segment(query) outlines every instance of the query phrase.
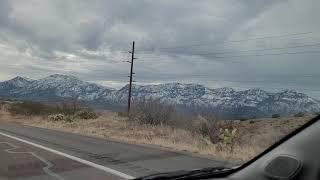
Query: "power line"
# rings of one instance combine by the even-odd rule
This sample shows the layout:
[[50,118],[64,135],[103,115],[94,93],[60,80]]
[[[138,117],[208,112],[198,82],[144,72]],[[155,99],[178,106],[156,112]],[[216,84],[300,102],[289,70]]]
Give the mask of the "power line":
[[295,36],[301,35],[312,34],[312,32],[304,32],[302,33],[295,33],[279,35],[275,35],[259,37],[243,39],[239,40],[237,40],[223,41],[218,43],[212,44],[208,43],[210,42],[202,43],[200,42],[197,44],[182,45],[178,46],[162,47],[155,48],[151,49],[140,50],[136,51],[139,52],[154,51],[155,49],[159,50],[174,49],[179,48],[177,49],[183,48],[199,46],[216,46],[220,44],[233,43],[243,42],[248,41],[257,40],[266,39],[270,39],[286,37]]
[[[192,55],[201,56],[210,55],[227,54],[231,54],[247,52],[256,52],[263,51],[278,50],[294,48],[312,47],[320,46],[320,44],[318,41],[317,43],[309,44],[297,45],[293,46],[277,47],[266,48],[256,49],[243,50],[235,51],[216,52],[214,52],[202,51],[199,55],[198,51],[197,53],[188,53],[188,55]],[[155,56],[143,56],[143,58],[147,58],[149,57],[153,58]],[[152,54],[150,53],[149,53],[150,55]]]
[[[294,74],[289,74],[285,75],[275,75],[275,76],[273,75],[272,77],[281,77],[285,78],[289,77],[300,78],[309,78],[320,77],[320,73],[319,75],[305,74],[296,75]],[[154,76],[159,77],[174,77],[172,76],[178,77],[176,76],[181,76],[183,77],[187,75],[185,74],[159,74]],[[195,77],[210,77],[213,75],[205,74],[189,74],[190,76]]]
[[302,51],[300,52],[287,52],[279,53],[267,54],[263,54],[247,55],[231,56],[221,57],[223,56],[214,56],[214,58],[229,58],[244,57],[259,56],[267,56],[282,55],[292,55],[303,54],[316,53],[320,53],[320,51]]
[[207,55],[224,54],[230,54],[245,52],[255,52],[264,51],[275,50],[279,50],[293,48],[309,47],[313,47],[318,46],[320,45],[320,43],[316,43],[314,44],[297,45],[295,46],[279,47],[270,48],[258,49],[245,50],[241,50],[236,52],[230,52],[232,51],[226,52],[215,52],[211,53],[195,54],[191,54],[194,55]]
[[[190,74],[188,77],[189,81],[191,79],[202,79],[212,81],[228,82],[237,83],[265,83],[269,82],[274,83],[284,83],[282,82],[271,80],[235,80],[217,79],[212,79],[210,75],[201,75],[199,76]],[[160,75],[155,76],[157,77],[150,77],[152,78],[145,77],[145,79],[162,78],[171,78],[171,77],[177,78],[181,79],[181,74],[180,77],[176,75],[175,77],[173,76],[175,75],[169,76],[171,75],[166,76]],[[295,83],[297,82],[289,81],[285,81],[288,83]],[[205,79],[208,78],[210,79]]]
[[[228,56],[212,56],[212,58],[219,59],[236,58],[246,57],[263,56],[268,56],[285,55],[296,55],[305,54],[316,53],[320,53],[320,51],[302,51],[298,52],[284,52],[280,53],[264,54],[260,54],[244,55]],[[162,59],[157,59],[151,58],[147,58],[149,62],[151,59],[151,61],[155,60],[160,61],[174,61],[176,60]],[[223,62],[229,62],[234,63],[238,62],[238,63],[242,61],[220,61]]]

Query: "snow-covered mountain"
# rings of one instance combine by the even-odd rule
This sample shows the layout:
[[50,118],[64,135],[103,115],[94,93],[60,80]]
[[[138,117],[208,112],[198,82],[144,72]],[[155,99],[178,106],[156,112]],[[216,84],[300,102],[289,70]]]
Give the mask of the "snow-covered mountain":
[[24,87],[33,82],[33,80],[31,79],[25,78],[18,76],[10,80],[6,81],[0,83],[0,94],[10,94],[17,89],[23,88]]
[[[285,90],[277,93],[273,93],[258,89],[251,89],[240,91],[230,88],[223,88],[211,89],[202,85],[192,84],[168,83],[168,84],[137,86],[138,85],[133,86],[133,98],[140,99],[159,98],[163,101],[181,106],[187,108],[202,110],[212,110],[224,116],[235,117],[269,116],[276,113],[283,114],[294,114],[300,112],[320,112],[320,101],[310,97],[305,94],[297,92],[293,90]],[[113,92],[113,98],[118,100],[123,103],[127,101],[128,86],[125,87],[116,92]]]
[[[240,91],[230,88],[222,88],[214,89],[208,88],[202,85],[192,84],[169,83],[157,85],[147,85],[143,86],[137,85],[133,85],[132,93],[135,100],[140,99],[159,98],[165,102],[175,104],[180,107],[185,109],[202,110],[208,110],[231,117],[239,117],[268,116],[276,113],[283,114],[293,114],[299,112],[320,112],[320,101],[310,97],[305,94],[297,92],[293,90],[285,90],[277,93],[273,93],[258,89],[251,89]],[[69,97],[76,97],[89,103],[106,105],[110,106],[125,105],[127,101],[128,85],[119,90],[116,90],[92,83],[85,82],[75,77],[56,74],[37,80],[32,80],[20,77],[5,81],[0,83],[0,96],[23,99],[42,100],[58,100]]]
[[[57,99],[69,97],[76,97],[82,100],[87,101],[92,101],[100,98],[100,97],[110,93],[113,90],[102,86],[92,83],[85,82],[73,76],[62,75],[58,74],[56,74],[37,80],[29,80],[21,77],[17,77],[8,81],[0,83],[0,91],[2,96],[10,97],[15,97],[25,99],[33,99],[37,100],[37,98],[52,100],[53,99]],[[6,89],[2,90],[1,87],[6,87]],[[9,83],[12,86],[8,86]]]
[[7,89],[16,88],[23,87],[29,84],[33,81],[34,81],[34,80],[18,76],[10,80],[0,83],[0,88],[3,89]]

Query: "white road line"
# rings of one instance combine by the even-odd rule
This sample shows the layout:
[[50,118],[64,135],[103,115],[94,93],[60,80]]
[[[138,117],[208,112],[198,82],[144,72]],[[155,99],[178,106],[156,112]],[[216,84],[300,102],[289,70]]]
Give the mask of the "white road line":
[[87,165],[95,168],[106,172],[126,179],[131,179],[136,178],[113,169],[97,164],[94,163],[77,157],[61,152],[44,146],[28,141],[2,132],[0,132],[0,135],[16,140],[22,142],[39,148],[50,152],[73,160]]
[[21,148],[11,143],[7,142],[0,142],[0,144],[6,144],[12,147],[13,148],[6,149],[5,152],[13,154],[29,154],[35,157],[47,165],[43,169],[43,171],[47,174],[58,179],[59,180],[64,180],[64,178],[50,170],[54,165],[49,161],[33,152],[21,152],[13,151],[18,149]]

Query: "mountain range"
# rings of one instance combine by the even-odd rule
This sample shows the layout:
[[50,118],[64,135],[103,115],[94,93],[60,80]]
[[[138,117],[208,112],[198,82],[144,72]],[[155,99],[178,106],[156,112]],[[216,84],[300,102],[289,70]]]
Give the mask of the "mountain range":
[[[251,89],[238,91],[232,88],[219,88],[213,89],[197,84],[166,83],[158,85],[133,85],[132,90],[132,96],[134,100],[141,99],[158,98],[162,101],[167,103],[174,104],[181,109],[189,111],[212,111],[223,116],[234,118],[245,117],[250,117],[269,116],[273,114],[283,114],[288,115],[303,112],[311,113],[320,112],[320,101],[305,94],[292,90],[285,90],[278,92],[268,92],[261,89]],[[7,81],[0,82],[0,96],[4,98],[11,98],[23,100],[46,101],[58,101],[70,97],[76,97],[83,101],[93,105],[98,105],[105,108],[126,107],[129,86],[127,85],[118,90],[96,84],[83,81],[73,76],[55,74],[44,78],[36,80],[20,77],[19,76]]]

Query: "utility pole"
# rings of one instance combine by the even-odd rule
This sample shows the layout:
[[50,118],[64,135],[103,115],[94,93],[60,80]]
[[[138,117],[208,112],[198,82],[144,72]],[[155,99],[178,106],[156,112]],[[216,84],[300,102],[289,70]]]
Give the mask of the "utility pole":
[[132,51],[128,53],[131,53],[131,60],[130,65],[131,63],[130,74],[129,88],[128,101],[128,109],[127,111],[129,117],[131,105],[131,96],[133,76],[134,72],[133,74],[133,69],[134,59],[137,59],[134,57],[135,43],[133,40],[132,47]]

